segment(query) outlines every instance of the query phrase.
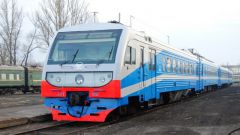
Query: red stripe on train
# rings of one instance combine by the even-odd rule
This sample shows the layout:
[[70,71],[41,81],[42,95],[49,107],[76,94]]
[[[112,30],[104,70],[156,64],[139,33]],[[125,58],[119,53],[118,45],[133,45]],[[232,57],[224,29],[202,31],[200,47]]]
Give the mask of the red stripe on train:
[[72,92],[74,91],[78,92],[81,91],[85,91],[89,92],[89,97],[92,98],[119,98],[121,97],[120,90],[120,80],[112,80],[111,82],[104,86],[95,88],[85,87],[57,87],[50,84],[46,81],[44,80],[42,81],[41,82],[41,96],[44,97],[66,97],[66,93],[70,91]]

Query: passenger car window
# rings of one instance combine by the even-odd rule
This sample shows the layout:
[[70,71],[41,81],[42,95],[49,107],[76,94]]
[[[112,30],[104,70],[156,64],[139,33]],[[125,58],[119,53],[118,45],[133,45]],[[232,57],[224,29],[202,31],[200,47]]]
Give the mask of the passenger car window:
[[6,74],[1,74],[1,80],[6,80],[7,79]]

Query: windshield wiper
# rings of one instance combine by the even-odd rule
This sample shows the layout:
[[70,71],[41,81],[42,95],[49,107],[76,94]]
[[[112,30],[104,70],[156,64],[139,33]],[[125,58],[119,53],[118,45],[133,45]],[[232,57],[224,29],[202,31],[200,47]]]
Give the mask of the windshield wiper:
[[73,63],[79,51],[79,50],[78,48],[74,55],[72,60],[72,64]]
[[108,60],[109,61],[112,53],[113,51],[114,46],[113,45],[109,53]]
[[99,59],[96,63],[97,67],[98,66],[104,62],[106,60],[103,59]]

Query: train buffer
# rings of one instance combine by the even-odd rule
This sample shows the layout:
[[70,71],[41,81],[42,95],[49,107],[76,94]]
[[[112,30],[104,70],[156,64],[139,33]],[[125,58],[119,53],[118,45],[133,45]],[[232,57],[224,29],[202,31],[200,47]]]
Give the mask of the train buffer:
[[47,108],[42,105],[33,105],[29,106],[20,106],[8,108],[0,108],[0,129],[9,127],[21,125],[26,124],[29,122],[40,121],[49,118],[50,116],[51,118],[50,113]]

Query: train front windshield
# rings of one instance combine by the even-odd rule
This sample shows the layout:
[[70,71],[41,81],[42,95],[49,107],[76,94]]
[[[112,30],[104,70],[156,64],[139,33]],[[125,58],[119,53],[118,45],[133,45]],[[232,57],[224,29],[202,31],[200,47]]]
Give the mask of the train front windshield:
[[77,63],[92,64],[111,63],[115,62],[116,53],[121,33],[121,30],[106,30],[102,31],[96,31],[74,32],[60,32],[56,37],[49,55],[48,64],[73,64]]

